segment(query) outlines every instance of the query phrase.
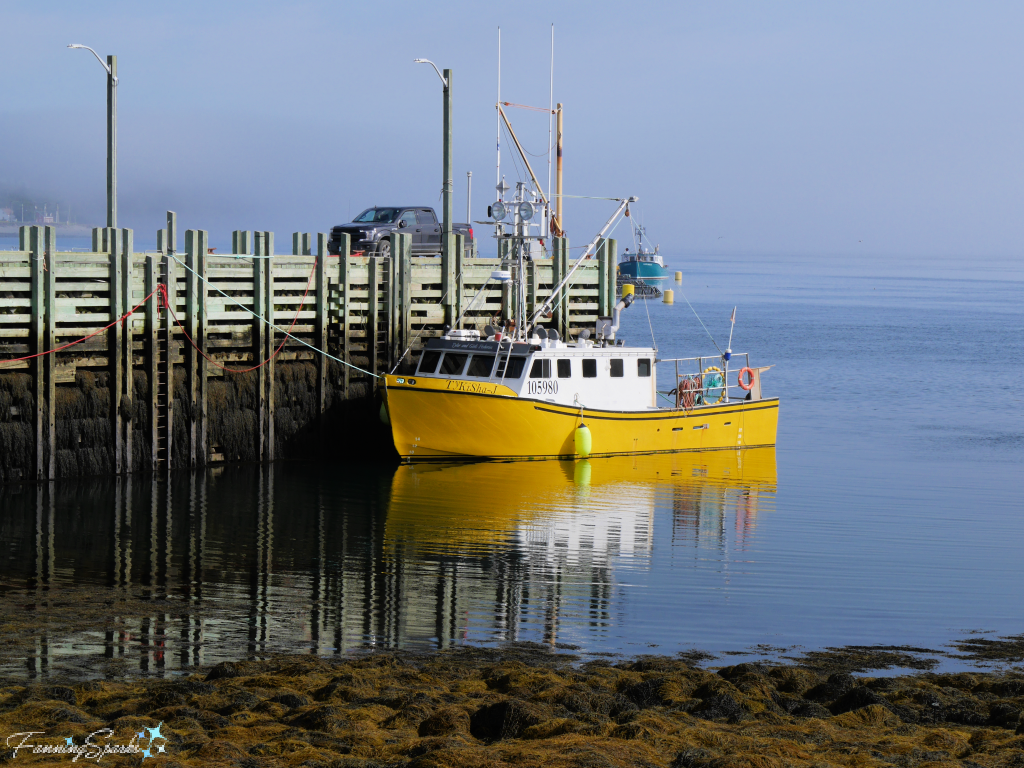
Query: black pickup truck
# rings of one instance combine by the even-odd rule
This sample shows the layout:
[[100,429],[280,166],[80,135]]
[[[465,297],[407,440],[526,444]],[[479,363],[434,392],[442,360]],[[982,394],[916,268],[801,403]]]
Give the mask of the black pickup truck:
[[[439,255],[441,251],[441,226],[433,209],[425,206],[410,207],[376,207],[365,210],[350,223],[332,227],[327,250],[333,255],[338,255],[342,234],[349,234],[351,251],[386,257],[391,254],[391,235],[396,232],[412,234],[412,255]],[[466,249],[472,252],[473,230],[471,224],[452,224],[453,234],[465,235]]]

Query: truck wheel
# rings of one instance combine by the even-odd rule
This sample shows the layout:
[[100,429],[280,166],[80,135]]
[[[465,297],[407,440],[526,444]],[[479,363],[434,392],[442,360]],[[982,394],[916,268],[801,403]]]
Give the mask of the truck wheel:
[[391,244],[389,240],[385,239],[379,242],[376,249],[376,255],[380,258],[389,258],[391,255]]

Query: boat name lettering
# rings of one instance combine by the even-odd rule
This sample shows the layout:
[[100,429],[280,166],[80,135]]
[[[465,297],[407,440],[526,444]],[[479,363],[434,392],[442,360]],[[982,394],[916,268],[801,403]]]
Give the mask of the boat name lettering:
[[528,388],[529,394],[558,394],[558,385],[557,381],[547,380],[530,380]]
[[498,385],[480,382],[469,382],[465,381],[449,380],[447,383],[447,389],[457,391],[477,393],[494,394]]

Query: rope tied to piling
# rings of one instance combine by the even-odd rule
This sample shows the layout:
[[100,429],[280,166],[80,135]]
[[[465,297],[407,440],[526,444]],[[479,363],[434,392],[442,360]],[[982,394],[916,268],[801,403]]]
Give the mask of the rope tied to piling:
[[[327,358],[374,378],[381,378],[381,376],[361,368],[319,349],[302,339],[294,336],[271,323],[248,307],[242,304],[213,284],[204,276],[179,259],[172,252],[167,255],[183,267],[194,274],[206,284],[233,304],[274,329],[285,334],[286,338],[290,338]],[[314,262],[314,273],[317,262]]]
[[26,361],[57,353],[84,342],[125,321],[148,302],[155,295],[162,295],[166,302],[166,293],[165,288],[161,283],[136,306],[110,323],[83,337],[50,350],[16,358],[8,358],[0,361],[0,368],[6,363]]
[[[217,368],[226,372],[236,374],[248,373],[257,370],[276,358],[283,349],[289,338],[295,339],[291,333],[305,304],[311,283],[317,267],[318,259],[314,257],[314,262],[299,306],[284,338],[271,356],[254,366],[243,369],[231,369],[222,365],[201,349],[189,335],[171,307],[167,297],[166,285],[162,284],[157,288],[161,289],[162,300],[171,316],[193,348],[205,359]],[[277,327],[268,322],[272,329]]]

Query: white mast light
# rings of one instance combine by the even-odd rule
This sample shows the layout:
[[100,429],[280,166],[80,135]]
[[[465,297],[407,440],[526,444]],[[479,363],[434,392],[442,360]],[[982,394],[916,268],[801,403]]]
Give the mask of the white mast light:
[[508,212],[504,202],[498,201],[493,203],[491,207],[492,218],[496,221],[501,221],[506,218]]
[[520,218],[525,221],[532,219],[535,214],[535,209],[533,204],[528,201],[525,201],[519,204],[518,210]]

